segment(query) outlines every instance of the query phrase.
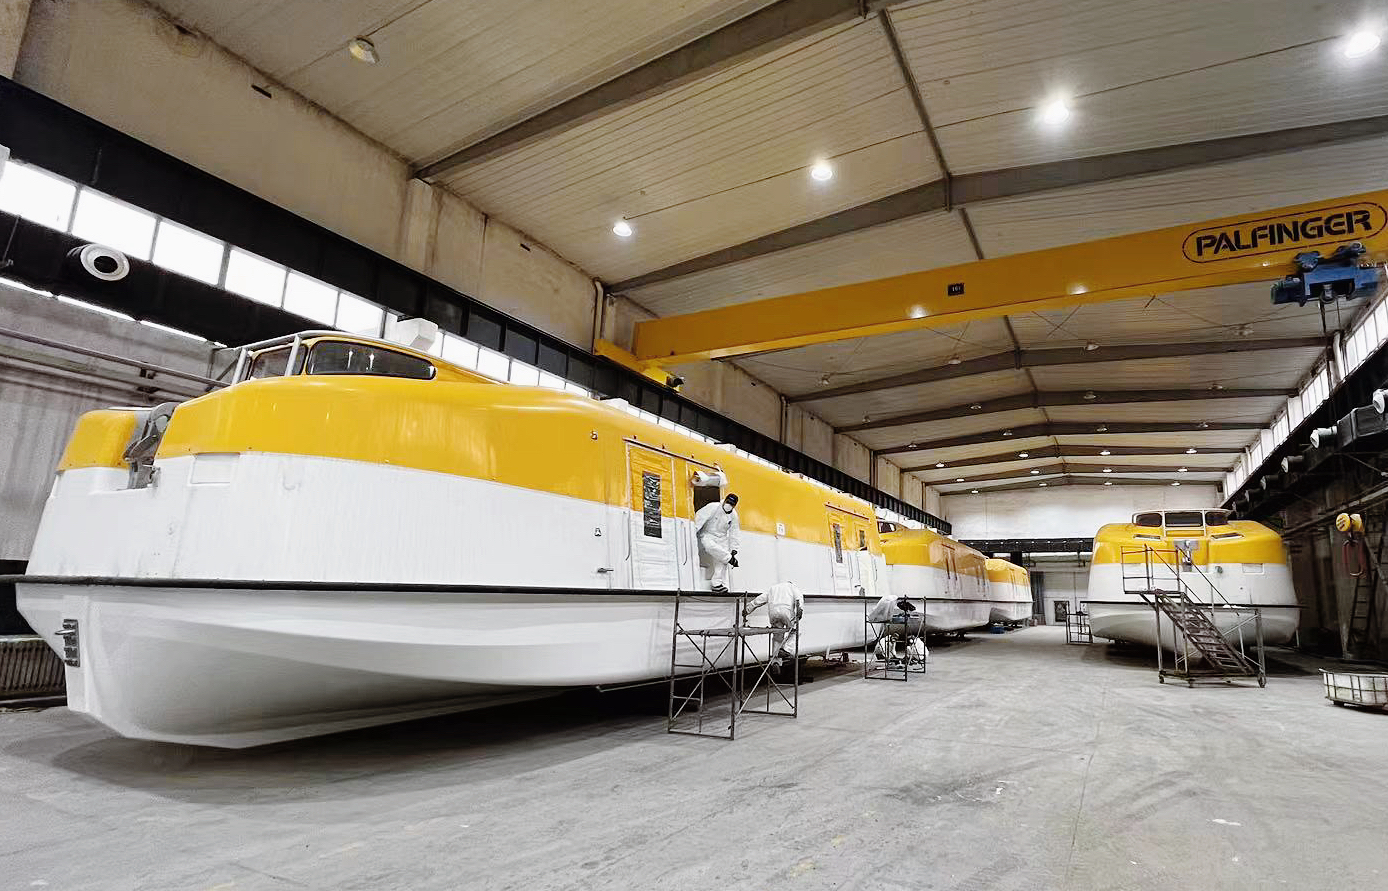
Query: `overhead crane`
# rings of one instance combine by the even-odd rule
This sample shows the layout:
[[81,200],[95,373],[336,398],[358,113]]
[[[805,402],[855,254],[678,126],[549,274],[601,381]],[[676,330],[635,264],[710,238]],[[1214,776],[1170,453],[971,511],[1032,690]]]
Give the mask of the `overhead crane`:
[[1374,292],[1380,277],[1378,266],[1388,255],[1388,189],[995,258],[636,323],[631,351],[600,341],[598,351],[661,380],[660,366],[739,356],[874,335],[959,324],[973,320],[1258,281],[1273,281],[1272,301],[1278,303],[1351,298]]

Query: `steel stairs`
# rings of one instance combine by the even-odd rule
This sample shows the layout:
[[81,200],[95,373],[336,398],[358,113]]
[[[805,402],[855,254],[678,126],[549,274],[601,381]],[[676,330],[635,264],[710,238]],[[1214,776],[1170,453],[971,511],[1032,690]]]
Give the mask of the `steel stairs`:
[[[1178,550],[1145,547],[1137,549],[1123,549],[1124,591],[1136,595],[1153,608],[1157,629],[1158,681],[1173,677],[1184,680],[1191,686],[1201,679],[1231,682],[1235,679],[1255,679],[1260,687],[1266,685],[1266,670],[1263,652],[1261,610],[1229,603],[1205,576],[1204,581],[1211,592],[1210,602],[1197,600],[1192,589],[1182,576],[1183,572],[1204,574]],[[1165,666],[1161,619],[1164,615],[1171,627],[1170,647],[1175,656],[1171,669]],[[1246,632],[1252,632],[1251,648],[1245,646]]]

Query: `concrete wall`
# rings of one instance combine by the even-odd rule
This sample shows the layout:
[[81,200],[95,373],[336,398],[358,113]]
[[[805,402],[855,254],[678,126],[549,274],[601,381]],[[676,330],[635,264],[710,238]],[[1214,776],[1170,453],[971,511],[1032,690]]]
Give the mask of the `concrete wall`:
[[[0,336],[0,559],[26,560],[58,460],[78,417],[86,411],[116,405],[150,405],[174,397],[175,393],[151,396],[137,391],[137,370]],[[133,322],[85,310],[0,282],[0,317],[8,328],[207,377],[213,352],[209,345]],[[198,386],[169,379],[180,399],[202,392]],[[39,363],[61,364],[71,370],[54,369]]]
[[902,475],[899,468],[884,458],[877,458],[875,480],[877,488],[895,497],[901,497],[902,485]]
[[1045,490],[1033,489],[947,496],[942,499],[943,509],[953,525],[953,536],[959,538],[1049,537],[1092,537],[1103,523],[1127,522],[1133,513],[1143,510],[1218,507],[1219,499],[1217,487],[1189,485],[1180,487],[1136,486],[1093,487],[1087,486],[1068,486]]
[[[15,73],[15,80],[321,225],[436,278],[575,345],[591,347],[594,292],[591,277],[535,241],[486,216],[456,195],[410,179],[405,161],[203,37],[182,31],[153,8],[130,0],[46,0],[32,5]],[[5,6],[0,8],[0,39],[9,29]],[[269,88],[271,99],[257,93],[251,85]]]
[[1030,569],[1032,576],[1041,576],[1042,594],[1044,605],[1044,619],[1047,624],[1056,624],[1056,602],[1063,602],[1068,610],[1073,612],[1078,608],[1080,601],[1087,599],[1088,575],[1088,567],[1072,562],[1059,563],[1048,561],[1044,561]]

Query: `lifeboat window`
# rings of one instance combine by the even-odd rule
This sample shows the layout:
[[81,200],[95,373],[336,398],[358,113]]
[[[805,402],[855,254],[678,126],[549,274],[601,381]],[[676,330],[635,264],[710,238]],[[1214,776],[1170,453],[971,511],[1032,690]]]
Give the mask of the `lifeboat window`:
[[307,367],[307,374],[326,375],[339,374],[384,376],[420,380],[431,380],[435,374],[435,367],[426,360],[370,344],[347,341],[328,340],[315,343],[310,351]]
[[1173,511],[1165,513],[1165,522],[1167,527],[1198,527],[1204,525],[1204,518],[1201,511]]
[[1134,525],[1145,527],[1161,528],[1162,524],[1162,516],[1160,512],[1147,512],[1137,514],[1134,519]]
[[842,529],[838,523],[831,524],[832,537],[832,541],[835,553],[835,563],[844,563],[843,550]]
[[1228,525],[1230,512],[1221,510],[1215,511],[1205,511],[1205,521],[1207,525]]
[[[251,357],[249,369],[244,379],[257,379],[284,376],[287,370],[287,364],[291,349],[290,344],[277,348],[260,351]],[[301,358],[295,365],[301,365]]]
[[867,538],[865,529],[860,528],[858,531],[858,546],[860,550],[867,550]]
[[899,527],[896,523],[888,521],[878,521],[878,529],[879,533],[890,533],[898,531]]

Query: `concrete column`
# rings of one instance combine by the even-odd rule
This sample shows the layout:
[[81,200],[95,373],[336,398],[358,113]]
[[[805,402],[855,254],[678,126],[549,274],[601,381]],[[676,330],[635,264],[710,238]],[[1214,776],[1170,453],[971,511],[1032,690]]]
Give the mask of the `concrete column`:
[[407,182],[397,240],[397,258],[406,265],[420,271],[426,271],[431,267],[434,257],[437,232],[438,208],[434,188],[421,180],[411,178]]
[[29,14],[31,0],[0,0],[0,74],[8,78],[13,78]]

